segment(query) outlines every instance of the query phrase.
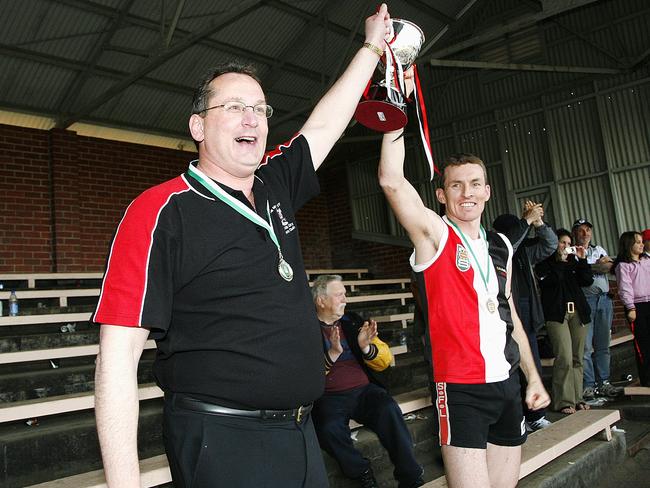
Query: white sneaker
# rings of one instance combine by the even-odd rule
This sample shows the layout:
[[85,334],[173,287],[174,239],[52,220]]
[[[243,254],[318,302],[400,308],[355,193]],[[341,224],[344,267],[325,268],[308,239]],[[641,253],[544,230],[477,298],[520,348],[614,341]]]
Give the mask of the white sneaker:
[[549,427],[552,423],[544,417],[541,417],[541,418],[535,421],[531,422],[526,422],[526,427],[529,432],[533,432]]

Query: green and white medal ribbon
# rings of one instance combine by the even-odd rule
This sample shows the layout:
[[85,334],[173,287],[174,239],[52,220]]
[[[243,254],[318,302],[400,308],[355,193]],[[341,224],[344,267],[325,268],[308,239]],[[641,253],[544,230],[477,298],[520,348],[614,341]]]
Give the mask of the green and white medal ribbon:
[[[460,228],[451,219],[447,219],[450,224],[454,227],[459,234],[463,243],[467,248],[471,254],[485,286],[486,291],[489,295],[490,265],[490,260],[489,251],[487,254],[486,272],[484,272],[467,238]],[[491,297],[486,300],[486,307],[490,313],[494,313],[497,309],[497,304]],[[486,233],[483,227],[480,226],[480,237],[487,242]]]
[[217,198],[237,212],[249,220],[267,230],[271,239],[277,247],[279,256],[278,271],[281,277],[287,281],[292,281],[294,273],[292,267],[283,258],[279,241],[273,227],[268,199],[266,203],[266,209],[268,218],[268,222],[261,217],[249,207],[228,193],[196,167],[190,163],[188,173]]

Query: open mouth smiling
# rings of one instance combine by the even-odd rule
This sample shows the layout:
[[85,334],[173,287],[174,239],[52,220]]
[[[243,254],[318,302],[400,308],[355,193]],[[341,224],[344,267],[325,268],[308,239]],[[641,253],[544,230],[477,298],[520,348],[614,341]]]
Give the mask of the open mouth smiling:
[[254,144],[257,140],[257,138],[252,136],[243,136],[235,138],[236,143]]

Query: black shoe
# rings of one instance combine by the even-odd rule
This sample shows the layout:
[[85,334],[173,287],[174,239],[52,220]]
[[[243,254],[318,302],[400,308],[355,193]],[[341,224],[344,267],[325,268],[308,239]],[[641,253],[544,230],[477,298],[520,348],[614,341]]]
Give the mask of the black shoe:
[[378,485],[373,473],[372,468],[368,468],[358,479],[360,487],[365,488],[378,488]]

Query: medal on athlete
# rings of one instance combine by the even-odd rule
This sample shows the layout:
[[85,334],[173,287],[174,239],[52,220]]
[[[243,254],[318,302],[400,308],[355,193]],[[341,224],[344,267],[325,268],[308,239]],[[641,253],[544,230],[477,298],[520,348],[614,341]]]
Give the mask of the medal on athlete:
[[293,270],[291,266],[284,259],[282,254],[280,252],[279,256],[278,271],[281,277],[287,281],[292,281],[293,277]]
[[217,198],[247,219],[267,230],[271,239],[277,247],[278,253],[278,273],[285,281],[289,282],[293,280],[294,274],[293,270],[290,264],[285,260],[281,251],[280,243],[274,230],[272,219],[270,213],[270,207],[267,199],[266,206],[268,221],[259,216],[255,211],[240,201],[229,194],[207,176],[197,167],[190,163],[188,173]]
[[[464,245],[470,252],[476,267],[478,270],[485,286],[486,291],[489,295],[490,267],[489,245],[487,242],[486,234],[484,228],[480,226],[480,236],[485,241],[488,248],[486,272],[485,274],[476,256],[465,235],[459,227],[451,219],[447,219],[458,232]],[[488,297],[485,303],[486,308],[489,313],[495,313],[498,307],[496,302],[492,297]]]

